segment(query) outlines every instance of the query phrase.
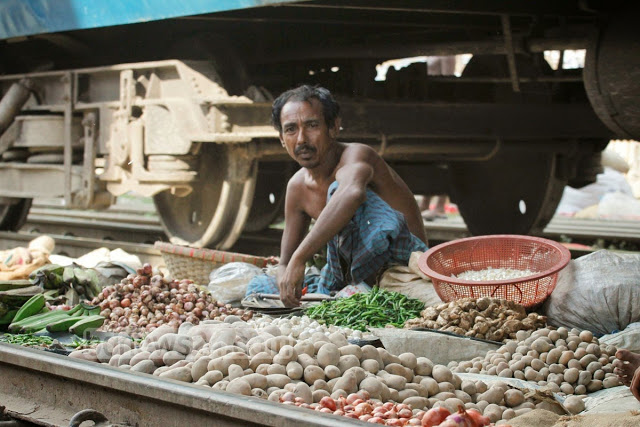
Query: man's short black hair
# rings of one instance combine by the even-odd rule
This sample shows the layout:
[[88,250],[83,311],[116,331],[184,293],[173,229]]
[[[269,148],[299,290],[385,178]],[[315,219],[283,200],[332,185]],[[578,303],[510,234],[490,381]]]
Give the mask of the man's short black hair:
[[339,116],[340,107],[333,97],[331,93],[328,89],[318,86],[303,85],[296,88],[288,90],[280,95],[273,103],[271,120],[274,127],[279,133],[282,133],[281,115],[281,111],[285,104],[290,101],[300,102],[303,101],[310,102],[311,99],[317,99],[321,104],[323,108],[323,114],[326,125],[330,128],[334,125],[336,120]]

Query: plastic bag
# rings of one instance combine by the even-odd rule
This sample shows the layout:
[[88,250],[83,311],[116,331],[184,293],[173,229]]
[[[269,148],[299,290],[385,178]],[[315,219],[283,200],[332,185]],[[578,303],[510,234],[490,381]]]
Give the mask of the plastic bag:
[[241,262],[233,262],[224,265],[212,271],[209,276],[210,281],[208,285],[208,290],[215,299],[224,303],[229,303],[241,301],[247,290],[248,285],[252,278],[259,274],[263,273],[262,269],[254,265]]

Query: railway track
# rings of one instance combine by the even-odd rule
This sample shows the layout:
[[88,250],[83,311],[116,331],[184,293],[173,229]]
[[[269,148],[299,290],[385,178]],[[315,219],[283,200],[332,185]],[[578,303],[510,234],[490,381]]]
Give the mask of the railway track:
[[[158,240],[165,240],[166,238],[158,217],[152,207],[115,205],[104,211],[73,211],[45,204],[35,204],[30,213],[26,224],[21,231],[32,233],[47,233],[70,236],[87,237],[104,240],[112,240],[152,244]],[[562,237],[574,239],[604,239],[640,242],[640,221],[626,220],[602,220],[584,219],[555,216],[544,230],[543,237],[558,239]],[[470,236],[463,219],[459,216],[449,216],[448,218],[425,222],[425,227],[430,240],[438,242],[452,240]],[[265,243],[280,242],[280,231],[272,229],[265,233],[245,233],[241,239],[247,242],[253,241]]]
[[[120,248],[131,254],[137,255],[143,262],[149,262],[155,265],[163,265],[161,253],[152,247],[154,242],[167,239],[152,206],[130,205],[115,205],[104,211],[79,211],[67,210],[49,203],[36,203],[32,208],[26,223],[19,232],[0,232],[0,249],[6,249],[18,246],[24,246],[37,235],[44,234],[52,235],[56,242],[56,253],[73,257],[78,257],[98,247],[113,249]],[[640,229],[638,221],[608,221],[555,217],[545,229],[543,236],[555,240],[587,241],[600,239],[640,243]],[[281,235],[281,230],[269,229],[258,233],[244,233],[230,251],[263,256],[278,255]],[[470,236],[462,218],[458,216],[450,216],[446,219],[440,219],[424,223],[431,245]]]

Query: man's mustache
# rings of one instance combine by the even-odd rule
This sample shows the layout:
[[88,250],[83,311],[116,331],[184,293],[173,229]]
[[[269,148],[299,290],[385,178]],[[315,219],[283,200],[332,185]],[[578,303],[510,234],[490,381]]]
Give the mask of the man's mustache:
[[301,145],[303,146],[296,147],[294,150],[294,154],[298,155],[304,152],[314,153],[316,150],[315,148],[307,145]]

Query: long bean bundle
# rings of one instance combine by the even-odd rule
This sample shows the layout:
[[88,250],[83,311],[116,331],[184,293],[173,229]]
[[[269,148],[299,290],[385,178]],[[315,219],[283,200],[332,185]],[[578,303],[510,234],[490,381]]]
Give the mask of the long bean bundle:
[[407,320],[420,316],[420,312],[424,309],[424,303],[400,293],[387,291],[374,287],[371,292],[355,294],[349,297],[330,301],[325,301],[319,305],[308,308],[305,313],[310,317],[327,324],[347,327],[363,331],[370,327],[383,327],[390,325],[401,328]]

